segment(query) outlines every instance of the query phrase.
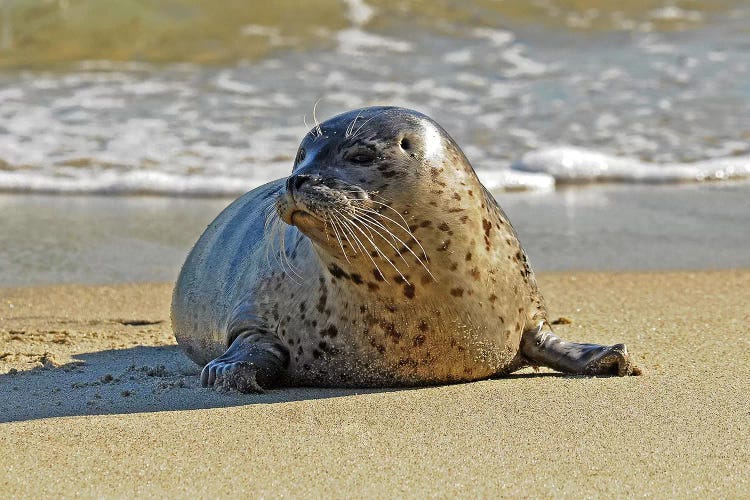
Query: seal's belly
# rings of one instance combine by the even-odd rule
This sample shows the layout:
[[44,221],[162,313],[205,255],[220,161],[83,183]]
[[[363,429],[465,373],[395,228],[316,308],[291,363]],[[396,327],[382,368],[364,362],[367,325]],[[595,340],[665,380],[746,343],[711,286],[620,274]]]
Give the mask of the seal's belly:
[[333,386],[389,386],[434,384],[483,379],[499,373],[510,364],[517,352],[521,333],[510,328],[505,329],[475,320],[470,324],[461,324],[436,318],[411,321],[368,320],[366,316],[357,316],[347,321],[327,322],[293,321],[280,325],[279,334],[291,352],[288,373],[291,382],[300,385]]

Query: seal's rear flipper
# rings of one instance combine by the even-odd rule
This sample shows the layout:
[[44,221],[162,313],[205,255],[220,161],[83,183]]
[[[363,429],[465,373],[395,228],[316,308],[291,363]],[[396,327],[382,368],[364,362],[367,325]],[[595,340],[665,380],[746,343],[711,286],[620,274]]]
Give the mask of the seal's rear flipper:
[[544,329],[545,324],[540,324],[538,328],[524,332],[522,336],[520,350],[522,355],[531,365],[545,366],[564,373],[590,375],[616,375],[620,376],[635,375],[641,375],[641,370],[631,362],[626,346],[622,344],[607,346],[595,344],[567,342],[557,337],[549,330]]
[[275,337],[257,333],[237,336],[225,353],[208,363],[203,369],[201,375],[201,387],[211,387],[233,389],[246,393],[253,392],[264,392],[264,389],[276,385],[283,377],[289,362],[289,354],[287,348],[280,343]]

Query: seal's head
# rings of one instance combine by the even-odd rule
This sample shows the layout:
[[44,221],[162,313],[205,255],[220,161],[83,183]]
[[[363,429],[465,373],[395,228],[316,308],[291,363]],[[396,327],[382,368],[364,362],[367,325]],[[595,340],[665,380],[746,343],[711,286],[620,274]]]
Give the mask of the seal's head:
[[[446,227],[451,219],[458,219],[475,193],[477,203],[483,191],[472,168],[455,142],[436,122],[421,113],[397,107],[371,107],[351,111],[337,116],[312,129],[304,138],[299,148],[292,173],[277,201],[276,208],[283,221],[296,226],[333,260],[348,262],[359,258],[376,265],[378,259],[401,273],[398,262],[410,259],[425,268],[430,251],[425,251],[425,229],[419,239],[414,232],[420,227]],[[444,244],[446,233],[437,230],[435,235],[437,251]]]

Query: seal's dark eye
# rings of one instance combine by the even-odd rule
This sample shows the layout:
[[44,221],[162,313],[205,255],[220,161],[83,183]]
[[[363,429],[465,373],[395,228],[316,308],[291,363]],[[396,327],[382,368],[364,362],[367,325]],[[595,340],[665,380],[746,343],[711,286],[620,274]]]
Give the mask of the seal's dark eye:
[[364,164],[372,162],[375,158],[375,156],[372,152],[366,151],[360,151],[350,155],[347,159],[352,162],[359,164]]
[[297,157],[295,161],[295,164],[297,164],[305,159],[306,155],[306,150],[303,148],[301,146],[298,152]]

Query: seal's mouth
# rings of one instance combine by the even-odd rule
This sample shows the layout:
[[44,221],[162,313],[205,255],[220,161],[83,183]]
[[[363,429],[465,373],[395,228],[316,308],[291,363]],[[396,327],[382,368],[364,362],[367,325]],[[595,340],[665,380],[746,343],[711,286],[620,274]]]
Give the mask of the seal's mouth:
[[310,175],[293,175],[288,178],[285,184],[285,188],[277,200],[276,207],[280,218],[288,224],[297,226],[302,230],[311,226],[322,226],[334,219],[352,211],[357,207],[366,207],[370,197],[368,193],[360,187],[335,178],[326,178]]

